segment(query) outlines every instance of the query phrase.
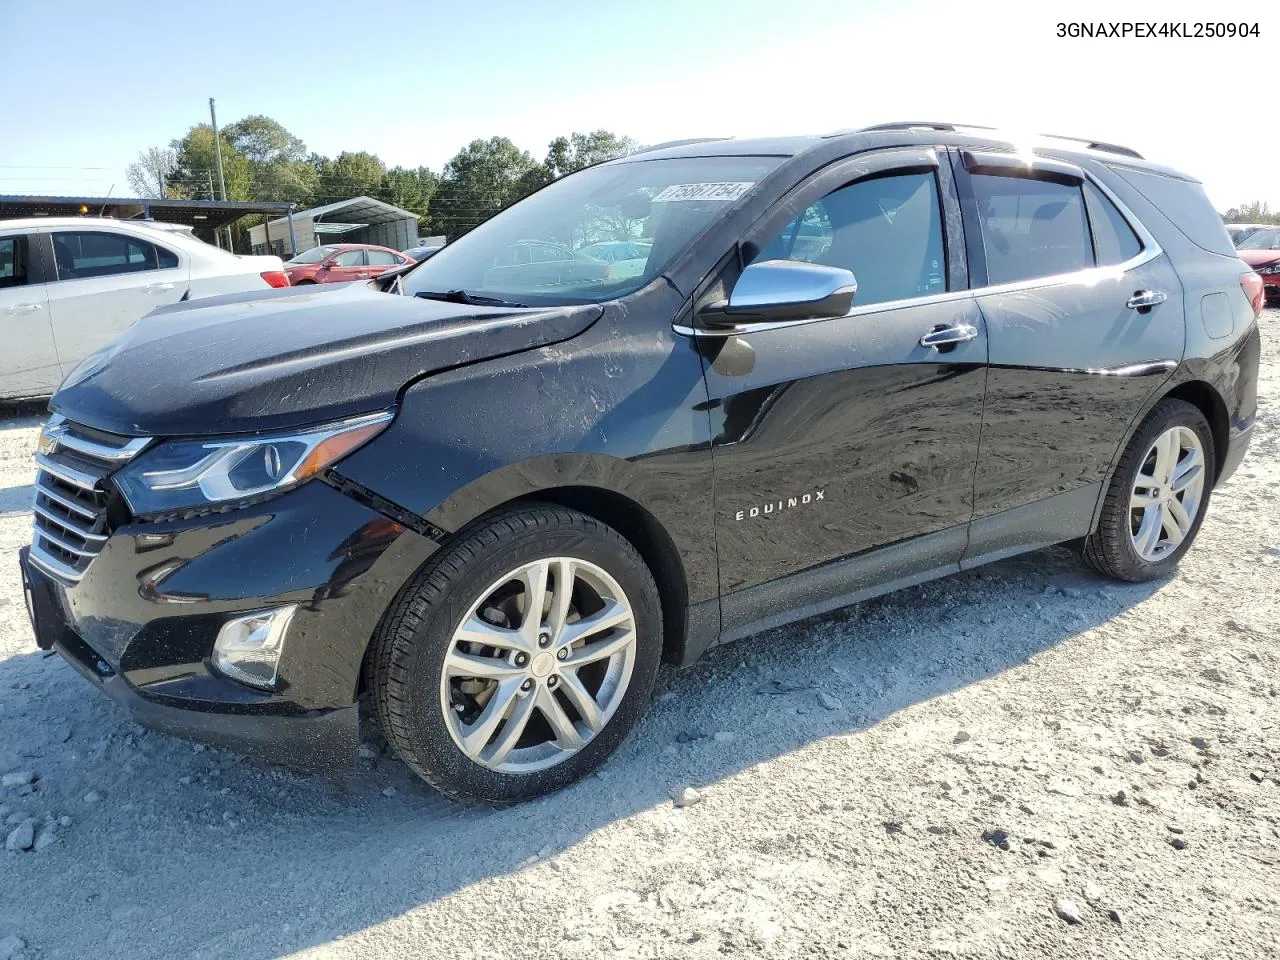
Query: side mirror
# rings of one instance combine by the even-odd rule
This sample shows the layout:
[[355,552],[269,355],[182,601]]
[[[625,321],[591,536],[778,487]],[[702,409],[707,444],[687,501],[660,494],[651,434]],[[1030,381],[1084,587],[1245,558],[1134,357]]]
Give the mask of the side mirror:
[[849,313],[858,286],[853,273],[847,269],[790,260],[769,260],[752,263],[743,270],[728,300],[709,305],[699,313],[699,320],[708,327],[720,327],[839,317]]

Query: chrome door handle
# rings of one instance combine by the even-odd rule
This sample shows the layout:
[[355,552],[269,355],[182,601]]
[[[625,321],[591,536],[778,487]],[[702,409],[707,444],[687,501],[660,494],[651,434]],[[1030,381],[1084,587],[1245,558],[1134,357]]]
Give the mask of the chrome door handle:
[[146,292],[151,293],[162,292],[174,289],[175,284],[170,282],[157,282],[144,285],[142,289]]
[[920,337],[919,344],[923,347],[938,349],[950,347],[977,339],[978,331],[975,326],[965,323],[939,327]]
[[1167,301],[1167,294],[1161,291],[1145,290],[1138,290],[1125,302],[1128,308],[1143,311]]
[[42,309],[42,305],[37,303],[19,304],[8,307],[4,312],[8,315],[16,315],[26,313],[33,313]]

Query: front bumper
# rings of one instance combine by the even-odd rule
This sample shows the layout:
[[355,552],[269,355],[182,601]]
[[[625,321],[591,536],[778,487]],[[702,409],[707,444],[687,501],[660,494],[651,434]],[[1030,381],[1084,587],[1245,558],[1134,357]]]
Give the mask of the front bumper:
[[[257,506],[192,520],[126,525],[115,531],[77,584],[65,584],[43,572],[21,552],[22,575],[38,644],[63,656],[77,671],[128,709],[138,723],[163,732],[229,746],[265,759],[311,768],[330,768],[352,762],[359,739],[355,698],[364,651],[383,611],[402,583],[435,547],[430,542],[321,482],[316,482]],[[299,604],[284,645],[276,690],[255,690],[219,675],[209,662],[218,629],[232,616],[288,603]]]
[[1268,274],[1262,276],[1264,287],[1264,299],[1268,302],[1272,302],[1280,299],[1280,274]]

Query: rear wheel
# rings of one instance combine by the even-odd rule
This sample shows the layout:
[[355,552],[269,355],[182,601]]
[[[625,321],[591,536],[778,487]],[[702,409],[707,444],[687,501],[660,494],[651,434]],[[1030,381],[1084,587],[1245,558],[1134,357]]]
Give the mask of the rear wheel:
[[314,285],[317,281],[310,279],[302,279],[297,282],[294,286],[310,285]]
[[1154,579],[1170,571],[1194,541],[1207,510],[1215,468],[1212,432],[1203,414],[1194,405],[1174,398],[1161,401],[1143,421],[1122,457],[1111,480],[1097,530],[1085,539],[1082,554],[1087,563],[1102,573],[1123,580],[1136,582]]
[[482,525],[428,565],[405,587],[379,632],[374,653],[373,682],[379,722],[398,755],[423,779],[455,799],[501,803],[529,798],[561,787],[593,769],[617,746],[642,713],[656,678],[662,645],[660,603],[652,576],[635,549],[617,532],[583,513],[552,506],[535,506],[499,515]]

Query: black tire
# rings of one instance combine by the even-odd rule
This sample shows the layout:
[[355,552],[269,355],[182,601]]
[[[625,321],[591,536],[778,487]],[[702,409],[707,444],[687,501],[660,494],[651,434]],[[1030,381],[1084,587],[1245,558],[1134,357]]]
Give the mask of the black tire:
[[293,286],[310,285],[315,285],[317,281],[309,279],[301,279]]
[[[1159,578],[1170,572],[1193,543],[1209,507],[1213,480],[1216,475],[1215,449],[1211,429],[1201,410],[1188,402],[1167,397],[1158,403],[1141,423],[1117,465],[1109,483],[1097,529],[1083,540],[1081,556],[1087,564],[1102,574],[1122,581],[1143,582]],[[1131,533],[1130,495],[1143,460],[1158,436],[1176,425],[1188,427],[1196,433],[1201,443],[1205,460],[1205,484],[1199,508],[1188,534],[1175,550],[1157,561],[1149,561],[1140,555],[1134,545]]]
[[[376,634],[371,658],[372,694],[381,730],[399,757],[423,780],[456,801],[501,804],[524,800],[562,788],[594,769],[617,747],[643,713],[657,677],[662,652],[662,616],[659,594],[651,572],[633,546],[614,529],[580,512],[548,504],[526,504],[483,521],[427,563],[396,596]],[[626,592],[636,623],[636,652],[631,678],[622,700],[609,722],[579,752],[544,770],[517,774],[494,771],[472,760],[455,744],[443,717],[437,693],[445,656],[457,625],[479,598],[474,593],[524,563],[552,556],[570,556],[593,563],[608,572]]]

